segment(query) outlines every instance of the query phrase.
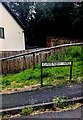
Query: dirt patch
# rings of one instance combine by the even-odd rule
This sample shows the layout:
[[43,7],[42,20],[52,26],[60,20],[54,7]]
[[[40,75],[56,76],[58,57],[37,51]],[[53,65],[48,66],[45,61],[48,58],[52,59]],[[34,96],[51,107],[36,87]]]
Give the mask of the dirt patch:
[[27,91],[36,90],[41,88],[41,85],[40,84],[36,84],[36,85],[25,86],[22,88],[14,88],[16,89],[9,88],[2,90],[4,89],[0,90],[0,94],[9,94],[18,92]]

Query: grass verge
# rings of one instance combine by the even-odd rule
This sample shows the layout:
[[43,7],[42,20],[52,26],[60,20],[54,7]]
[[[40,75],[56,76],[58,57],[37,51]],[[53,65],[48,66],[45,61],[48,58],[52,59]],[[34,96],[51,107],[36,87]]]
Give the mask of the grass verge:
[[[26,88],[28,86],[39,85],[40,83],[40,75],[41,71],[40,64],[37,64],[35,69],[33,70],[32,68],[24,70],[25,71],[16,74],[12,74],[5,76],[1,76],[0,79],[0,87],[2,87],[2,90],[7,90],[7,89],[11,90],[13,89],[15,90],[19,88]],[[61,51],[60,51],[56,53],[55,54],[55,55],[49,57],[48,61],[52,62],[53,61],[61,61],[63,56],[66,61],[69,60],[73,60],[73,73],[72,82],[74,83],[78,83],[83,82],[82,70],[83,62],[83,56],[82,47],[78,46],[73,46],[75,47],[71,47],[68,49],[66,50],[65,48],[65,51],[64,56],[62,53]],[[51,85],[59,86],[67,84],[71,81],[69,81],[70,68],[68,66],[66,67],[44,68],[43,71],[43,84],[48,86]]]

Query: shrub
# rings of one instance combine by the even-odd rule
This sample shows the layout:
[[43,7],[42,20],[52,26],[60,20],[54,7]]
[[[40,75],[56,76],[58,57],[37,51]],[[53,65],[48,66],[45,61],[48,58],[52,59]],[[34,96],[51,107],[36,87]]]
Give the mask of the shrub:
[[64,99],[61,97],[57,97],[53,99],[54,105],[54,107],[64,108]]
[[11,84],[10,80],[7,79],[5,80],[2,79],[2,84],[9,85]]
[[33,112],[33,108],[31,107],[27,107],[29,108],[23,108],[21,112],[22,115],[29,115]]

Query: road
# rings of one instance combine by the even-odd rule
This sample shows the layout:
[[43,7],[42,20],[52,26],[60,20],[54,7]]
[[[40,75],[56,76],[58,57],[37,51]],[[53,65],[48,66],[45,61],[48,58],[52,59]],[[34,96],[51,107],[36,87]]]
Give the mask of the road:
[[2,107],[0,106],[1,108],[0,109],[4,109],[9,108],[17,107],[25,105],[36,104],[36,103],[49,102],[47,101],[51,100],[56,96],[61,96],[65,95],[69,97],[70,98],[75,97],[79,97],[83,96],[82,85],[83,84],[76,84],[67,86],[69,85],[66,86],[57,88],[57,87],[43,89],[31,91],[19,92],[10,94],[6,94],[0,95],[2,98]]
[[55,112],[57,111],[43,113],[35,115],[25,116],[18,117],[16,118],[17,117],[13,118],[8,119],[10,118],[4,119],[2,120],[83,120],[82,117],[83,119],[83,106],[81,107],[80,107],[74,110],[63,111],[61,112]]
[[[61,112],[49,112],[41,114],[30,116],[26,116],[22,118],[75,118],[75,119],[76,120],[76,118],[83,118],[82,117],[83,111],[82,113],[83,109],[83,105],[82,107],[80,107],[74,110],[63,111]],[[83,120],[83,119],[82,119],[82,120]]]

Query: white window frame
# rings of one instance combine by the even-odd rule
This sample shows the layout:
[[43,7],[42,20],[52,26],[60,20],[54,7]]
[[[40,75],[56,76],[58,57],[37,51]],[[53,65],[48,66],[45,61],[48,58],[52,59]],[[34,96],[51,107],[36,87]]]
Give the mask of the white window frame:
[[4,40],[4,28],[2,27],[0,27],[0,38],[3,38]]

